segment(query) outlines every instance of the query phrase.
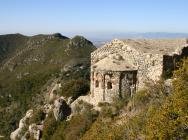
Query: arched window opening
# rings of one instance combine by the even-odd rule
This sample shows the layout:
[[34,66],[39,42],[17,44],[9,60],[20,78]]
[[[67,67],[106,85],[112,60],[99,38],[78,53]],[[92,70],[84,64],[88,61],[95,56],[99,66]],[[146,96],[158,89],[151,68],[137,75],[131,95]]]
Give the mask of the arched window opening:
[[112,83],[111,82],[107,82],[107,89],[112,89]]
[[100,81],[96,80],[95,85],[96,88],[99,87],[99,82]]

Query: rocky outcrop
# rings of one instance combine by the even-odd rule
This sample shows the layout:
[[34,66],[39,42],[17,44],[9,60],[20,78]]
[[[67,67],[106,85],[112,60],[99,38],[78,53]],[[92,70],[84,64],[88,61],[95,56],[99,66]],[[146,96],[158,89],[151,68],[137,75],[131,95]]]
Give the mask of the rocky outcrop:
[[53,106],[53,104],[46,104],[43,106],[43,110],[45,114],[47,114],[52,110]]
[[62,97],[60,98],[56,100],[55,99],[54,105],[54,109],[53,110],[54,116],[56,120],[60,120],[64,119],[71,114],[71,110],[69,106],[66,102],[64,98]]
[[53,101],[55,99],[59,98],[59,95],[57,93],[58,91],[61,87],[61,83],[57,83],[57,81],[55,81],[55,83],[54,81],[50,87],[49,91],[47,95],[48,97],[47,98],[49,102]]
[[31,124],[29,127],[29,135],[33,137],[33,139],[38,140],[40,140],[41,134],[43,129],[43,125],[41,125]]
[[32,116],[33,114],[33,110],[28,110],[25,116],[25,117],[22,118],[19,123],[19,127],[13,132],[11,133],[10,138],[12,140],[14,140],[21,139],[24,128],[25,130],[28,126],[28,121]]

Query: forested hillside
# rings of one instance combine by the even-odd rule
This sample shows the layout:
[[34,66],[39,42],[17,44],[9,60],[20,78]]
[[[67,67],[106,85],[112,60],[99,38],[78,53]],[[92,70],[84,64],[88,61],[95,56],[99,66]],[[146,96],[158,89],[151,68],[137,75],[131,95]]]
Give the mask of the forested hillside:
[[66,84],[66,82],[80,84],[84,81],[89,82],[90,53],[95,50],[95,46],[89,41],[83,37],[77,36],[71,39],[65,37],[60,34],[46,35],[39,35],[30,37],[17,34],[7,35],[0,36],[0,64],[1,62],[0,74],[0,135],[5,136],[6,139],[9,139],[10,132],[11,132],[17,128],[19,121],[23,115],[28,109],[33,107],[44,102],[44,97],[45,89],[55,80],[59,80]]

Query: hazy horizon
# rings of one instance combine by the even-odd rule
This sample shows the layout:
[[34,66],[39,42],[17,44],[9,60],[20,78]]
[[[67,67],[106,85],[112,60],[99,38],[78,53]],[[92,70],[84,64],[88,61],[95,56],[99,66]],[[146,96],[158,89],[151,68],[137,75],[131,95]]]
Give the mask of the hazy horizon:
[[66,33],[58,32],[44,33],[30,34],[26,34],[17,32],[15,33],[10,33],[0,34],[0,35],[15,34],[21,34],[27,36],[33,36],[42,34],[45,35],[49,35],[57,33],[59,33],[64,36],[71,38],[72,38],[78,35],[81,36],[82,36],[92,41],[97,42],[103,42],[109,41],[115,38],[120,39],[153,39],[157,39],[180,38],[188,38],[188,33],[177,33],[159,32],[134,32],[110,33],[103,33],[96,35],[98,34],[92,33],[88,34],[80,33]]
[[118,34],[151,33],[188,33],[188,29],[187,27],[188,23],[187,14],[187,9],[188,1],[184,0],[157,0],[153,1],[149,0],[115,0],[94,0],[96,1],[80,0],[75,1],[73,0],[33,0],[29,1],[21,0],[2,0],[0,3],[0,15],[1,19],[0,26],[0,34],[4,34],[19,33],[26,35],[45,34],[49,34],[59,32],[64,35],[71,36],[78,34],[79,35],[83,35],[89,38],[102,38],[105,36],[109,36],[106,38],[110,38]]

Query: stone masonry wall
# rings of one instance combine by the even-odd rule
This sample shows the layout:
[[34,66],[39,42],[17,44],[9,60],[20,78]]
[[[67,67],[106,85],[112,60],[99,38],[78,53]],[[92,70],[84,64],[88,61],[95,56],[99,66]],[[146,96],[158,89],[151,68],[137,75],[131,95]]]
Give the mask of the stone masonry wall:
[[120,95],[122,98],[126,98],[127,97],[132,95],[130,94],[134,94],[136,89],[137,75],[137,71],[127,71],[129,72],[125,72],[121,73],[120,80]]
[[93,64],[102,59],[113,54],[119,54],[124,58],[125,62],[132,64],[137,67],[138,71],[137,78],[138,76],[138,80],[137,82],[138,88],[142,88],[144,85],[144,81],[149,80],[157,80],[162,75],[163,63],[163,55],[161,54],[156,54],[146,53],[140,52],[133,48],[123,43],[125,42],[118,40],[113,40],[112,42],[107,44],[103,47],[98,49],[91,54],[91,64]]
[[[112,98],[112,96],[119,96],[119,89],[120,73],[118,72],[111,72],[99,71],[95,71],[94,73],[93,71],[91,78],[92,76],[91,85],[91,95],[96,101],[97,102],[101,101],[101,102],[105,101],[110,102],[110,101]],[[111,83],[111,87],[109,90],[108,88],[110,82]]]
[[91,84],[91,95],[93,99],[96,102],[111,102],[115,97],[117,98],[121,97],[123,98],[131,95],[131,90],[135,91],[136,87],[136,82],[137,72],[135,71],[126,71],[120,72],[122,71],[117,72],[103,71],[94,71],[92,74],[91,79],[92,77]]

